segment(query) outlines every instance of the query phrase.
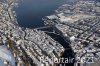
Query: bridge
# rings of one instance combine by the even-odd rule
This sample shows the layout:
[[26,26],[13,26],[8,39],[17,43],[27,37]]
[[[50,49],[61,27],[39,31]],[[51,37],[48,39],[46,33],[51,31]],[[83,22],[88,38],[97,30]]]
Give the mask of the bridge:
[[49,33],[57,35],[61,35],[59,34],[57,34],[54,30],[53,32],[45,31],[43,32],[48,33]]
[[[43,26],[45,27],[34,28],[38,30],[39,30],[47,28],[52,28],[52,26]],[[54,29],[53,29],[52,33],[51,31],[44,31],[42,32],[49,33],[57,35],[60,35],[56,33]]]
[[38,30],[40,29],[51,28],[51,26],[43,26],[45,27],[34,28]]

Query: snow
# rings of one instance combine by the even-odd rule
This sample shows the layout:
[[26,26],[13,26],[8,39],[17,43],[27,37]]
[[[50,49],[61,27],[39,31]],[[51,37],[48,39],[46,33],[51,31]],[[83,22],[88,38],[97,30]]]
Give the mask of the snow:
[[[15,60],[13,56],[6,46],[5,45],[1,45],[3,46],[0,46],[0,60],[1,58],[0,62],[0,66],[2,64],[2,66],[3,66],[3,63],[2,63],[5,59],[6,60],[10,62],[12,66],[15,66]],[[1,62],[1,60],[2,60],[2,61]]]
[[73,36],[69,38],[71,39],[69,40],[74,41],[75,40],[75,36]]
[[1,66],[5,66],[2,60],[0,60],[0,64]]

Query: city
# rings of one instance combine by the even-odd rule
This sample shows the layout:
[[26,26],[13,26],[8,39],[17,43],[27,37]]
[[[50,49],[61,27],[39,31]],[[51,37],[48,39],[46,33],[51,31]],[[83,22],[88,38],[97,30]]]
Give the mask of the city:
[[[17,18],[16,13],[13,9],[13,8],[18,6],[17,0],[1,0],[0,3],[0,66],[59,66],[59,64],[62,64],[61,59],[65,59],[61,57],[68,48],[64,48],[59,42],[55,40],[44,31],[40,30],[34,28],[34,29],[20,27],[17,21]],[[73,55],[74,53],[75,58],[67,59],[67,61],[73,62],[75,59],[74,66],[98,66],[100,65],[99,61],[100,63],[100,3],[92,0],[79,0],[77,1],[72,3],[68,3],[61,6],[56,10],[55,9],[55,13],[42,19],[44,22],[45,26],[50,26],[54,29],[54,33],[61,36],[68,44],[69,42],[69,46],[73,51]],[[60,60],[60,63],[56,63],[54,61],[52,58],[54,58],[56,62],[57,62],[59,58]],[[46,60],[45,58],[47,58],[47,61],[40,60],[44,58]],[[60,65],[61,66],[63,66],[64,65]],[[65,64],[64,66],[67,66]]]

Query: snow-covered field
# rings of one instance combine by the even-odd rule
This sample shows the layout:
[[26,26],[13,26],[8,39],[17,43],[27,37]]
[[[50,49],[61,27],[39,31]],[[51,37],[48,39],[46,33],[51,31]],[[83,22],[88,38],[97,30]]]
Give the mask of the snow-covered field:
[[4,63],[5,59],[6,60],[10,62],[12,66],[15,66],[15,60],[13,56],[10,51],[11,50],[7,50],[9,49],[4,45],[3,45],[1,46],[0,47],[0,66],[5,66]]

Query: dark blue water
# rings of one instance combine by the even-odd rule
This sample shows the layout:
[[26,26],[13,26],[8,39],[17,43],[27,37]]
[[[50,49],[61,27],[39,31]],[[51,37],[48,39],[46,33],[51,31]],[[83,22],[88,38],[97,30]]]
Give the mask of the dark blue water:
[[[34,28],[44,26],[42,19],[44,17],[50,15],[54,13],[54,9],[55,10],[60,6],[63,4],[66,4],[64,3],[71,1],[69,2],[78,1],[76,0],[24,0],[19,2],[19,7],[17,8],[15,8],[16,13],[18,22],[20,26],[25,27]],[[94,1],[99,1],[100,3],[100,0],[96,0]]]
[[54,13],[54,9],[55,11],[58,7],[67,2],[67,0],[24,0],[19,2],[19,7],[15,8],[16,13],[18,22],[20,26],[25,27],[34,28],[44,26],[43,23],[42,18],[46,16],[50,15]]

